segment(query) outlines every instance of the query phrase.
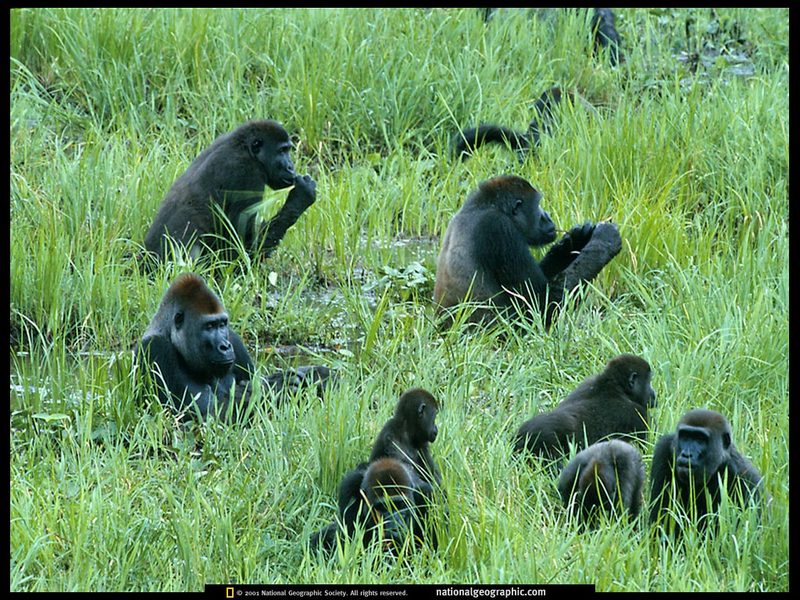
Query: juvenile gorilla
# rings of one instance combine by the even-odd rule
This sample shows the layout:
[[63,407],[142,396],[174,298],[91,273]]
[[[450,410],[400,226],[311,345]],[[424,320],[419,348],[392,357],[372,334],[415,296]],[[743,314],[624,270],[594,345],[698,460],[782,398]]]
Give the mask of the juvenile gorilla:
[[[384,539],[391,544],[400,544],[410,532],[418,543],[427,538],[435,549],[438,543],[435,534],[426,526],[426,517],[436,489],[441,483],[441,474],[431,454],[430,445],[439,434],[435,421],[439,404],[430,393],[420,388],[413,388],[401,395],[392,418],[384,425],[375,442],[368,463],[362,463],[343,476],[338,492],[338,516],[345,535],[350,536],[361,527],[365,530],[364,544],[370,544],[379,522],[383,523]],[[321,548],[328,551],[335,547],[337,537],[342,531],[335,521],[311,536],[310,544],[312,551]],[[396,482],[395,490],[404,489],[400,497],[396,492],[390,496],[392,503],[378,502],[380,495],[375,493],[378,482],[391,480]]]
[[572,515],[579,518],[581,522],[589,524],[593,522],[598,510],[607,511],[626,510],[632,519],[639,514],[642,502],[642,493],[645,477],[644,465],[640,452],[630,444],[621,440],[610,440],[595,443],[578,453],[563,470],[558,481],[558,489],[564,505]]
[[[201,251],[201,243],[215,250],[232,248],[230,226],[222,222],[218,213],[221,209],[249,252],[261,252],[268,256],[303,212],[316,200],[316,184],[309,175],[297,176],[290,154],[292,144],[285,129],[274,120],[249,121],[233,131],[219,137],[197,157],[184,173],[175,181],[162,203],[153,223],[145,237],[145,249],[160,261],[166,257],[169,237],[187,248],[194,257]],[[254,211],[249,210],[262,199],[264,189],[266,185],[275,190],[294,186],[278,214],[265,227],[262,223],[257,227]]]
[[647,408],[655,405],[655,393],[651,385],[652,370],[646,361],[634,355],[622,354],[609,361],[603,372],[586,379],[552,411],[540,414],[523,423],[516,434],[515,452],[527,451],[550,458],[555,458],[568,451],[568,444],[572,441],[580,448],[612,435],[619,436],[634,435],[643,440],[648,427]]
[[701,528],[706,527],[709,513],[715,513],[719,506],[721,497],[721,486],[725,485],[732,502],[743,505],[761,497],[761,475],[754,465],[737,450],[732,440],[731,428],[726,418],[718,412],[704,409],[694,409],[682,416],[675,432],[661,437],[655,447],[651,471],[651,521],[665,526],[669,532],[679,531],[680,527],[674,516],[677,509],[697,520]]
[[[190,415],[203,419],[213,415],[226,420],[236,420],[245,412],[250,398],[250,383],[255,367],[239,335],[230,328],[227,314],[220,300],[201,278],[187,272],[177,277],[167,290],[137,349],[136,361],[154,378],[159,399],[163,405],[172,409],[183,419]],[[332,374],[325,366],[305,366],[297,369],[280,372],[265,378],[264,384],[280,394],[302,385],[324,385]]]
[[[621,239],[616,225],[609,222],[594,224],[589,222],[573,227],[537,262],[530,253],[529,247],[543,246],[555,240],[556,228],[548,213],[540,208],[541,194],[524,179],[509,174],[482,181],[451,221],[445,233],[437,264],[434,298],[438,312],[468,300],[483,304],[469,315],[472,322],[491,321],[498,310],[507,311],[517,305],[522,312],[543,314],[548,328],[555,309],[563,300],[565,291],[571,291],[582,282],[591,281],[621,249]],[[444,325],[452,324],[452,311],[445,310]]]

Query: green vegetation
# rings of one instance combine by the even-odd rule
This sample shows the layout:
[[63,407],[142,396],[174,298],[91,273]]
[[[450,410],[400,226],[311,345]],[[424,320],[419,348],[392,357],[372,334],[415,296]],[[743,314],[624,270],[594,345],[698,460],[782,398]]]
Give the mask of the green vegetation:
[[[200,590],[206,582],[476,582],[595,583],[598,590],[788,591],[789,436],[788,359],[788,9],[621,9],[617,20],[628,62],[616,70],[592,56],[586,16],[578,11],[501,10],[486,26],[475,9],[332,10],[22,9],[11,11],[10,112],[11,233],[10,577],[12,590]],[[736,443],[764,474],[773,503],[760,528],[724,505],[716,543],[703,544],[695,532],[681,542],[659,542],[649,528],[612,520],[595,531],[583,533],[563,515],[551,472],[510,457],[511,438],[522,420],[553,405],[615,354],[639,353],[652,364],[659,405],[652,414],[646,465],[657,435],[670,431],[686,409],[704,406],[723,412],[732,422]],[[503,173],[521,174],[543,191],[544,205],[562,230],[587,219],[613,219],[620,226],[624,250],[548,334],[538,321],[520,332],[503,325],[483,332],[435,331],[430,301],[439,241],[449,220],[478,181]],[[204,146],[248,119],[269,117],[281,121],[297,140],[296,163],[318,181],[317,199],[269,260],[165,265],[148,278],[136,270],[136,254],[164,192]],[[338,368],[342,383],[323,403],[307,394],[279,407],[259,406],[254,426],[245,429],[213,423],[183,430],[153,404],[136,399],[130,349],[141,335],[170,280],[187,269],[209,278],[264,373],[297,360]],[[336,484],[346,469],[363,459],[400,393],[409,386],[425,386],[441,399],[440,436],[434,446],[450,501],[448,538],[437,553],[427,548],[400,562],[353,544],[329,561],[308,554],[302,542],[332,518]],[[553,135],[522,165],[504,148],[486,148],[464,163],[447,156],[448,137],[459,128],[489,120],[525,129],[534,99],[552,84],[577,90],[598,110],[565,110]],[[270,193],[265,216],[285,194]]]

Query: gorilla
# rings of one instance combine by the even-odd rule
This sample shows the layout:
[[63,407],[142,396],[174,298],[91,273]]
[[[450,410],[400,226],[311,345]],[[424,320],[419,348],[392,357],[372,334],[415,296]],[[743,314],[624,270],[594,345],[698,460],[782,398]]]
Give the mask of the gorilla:
[[394,414],[386,423],[377,437],[370,455],[370,462],[386,457],[394,458],[409,465],[418,479],[430,485],[441,485],[441,475],[431,453],[430,446],[437,438],[438,428],[435,421],[440,406],[432,394],[421,388],[412,388],[403,393],[397,403]]
[[621,249],[621,239],[616,225],[610,222],[586,223],[572,227],[538,263],[530,253],[529,246],[543,246],[555,240],[556,230],[552,218],[540,207],[541,193],[525,180],[514,175],[503,175],[481,182],[448,225],[438,258],[434,294],[437,312],[444,313],[442,325],[452,325],[453,315],[449,308],[470,299],[483,305],[470,314],[469,321],[474,322],[491,322],[499,311],[512,314],[509,309],[515,306],[524,313],[542,313],[548,328],[555,309],[563,300],[565,291],[571,291],[581,283],[592,280]]
[[562,471],[558,481],[558,489],[564,505],[572,516],[579,518],[582,523],[589,524],[593,522],[598,510],[608,511],[621,510],[627,511],[631,518],[635,518],[639,513],[642,502],[642,493],[645,477],[644,465],[640,452],[630,444],[621,440],[609,440],[595,443],[578,453]]
[[593,35],[594,47],[595,54],[602,49],[608,49],[609,55],[609,61],[612,66],[625,62],[625,57],[620,49],[621,41],[620,36],[615,27],[615,16],[611,8],[594,8],[591,20],[591,27]]
[[[250,399],[251,378],[255,370],[252,360],[239,335],[229,327],[229,317],[217,295],[196,274],[186,273],[177,277],[167,290],[136,351],[136,363],[155,379],[158,398],[163,405],[173,409],[183,421],[190,415],[203,420],[212,415],[225,420],[237,420],[245,413]],[[279,372],[263,379],[264,385],[280,395],[304,385],[324,386],[332,377],[330,370],[322,366],[305,366],[295,369]]]
[[675,518],[676,509],[696,519],[701,529],[706,527],[710,513],[715,513],[721,501],[721,487],[725,487],[728,495],[734,503],[744,505],[751,501],[760,499],[762,476],[752,463],[739,452],[733,442],[730,424],[723,415],[715,411],[704,409],[693,409],[682,416],[675,432],[662,436],[655,446],[651,470],[651,496],[650,521],[664,526],[669,532],[680,531],[680,526]]
[[571,102],[574,98],[571,92],[562,92],[559,87],[554,87],[544,91],[534,105],[534,116],[530,122],[527,131],[523,132],[499,125],[485,124],[456,133],[451,140],[451,146],[453,153],[456,158],[466,159],[473,152],[481,146],[488,143],[507,144],[512,151],[516,152],[520,162],[524,162],[525,154],[537,147],[542,133],[551,134],[554,118],[554,109],[562,100],[562,96],[567,97]]
[[[432,490],[431,486],[417,478],[407,464],[396,459],[385,457],[370,463],[362,463],[356,468],[347,473],[341,482],[338,495],[339,517],[344,527],[344,533],[351,536],[360,526],[364,532],[363,544],[367,546],[382,533],[382,542],[386,550],[401,546],[411,534],[417,544],[426,536],[424,523],[431,500]],[[337,538],[342,532],[338,523],[333,522],[311,536],[310,545],[313,552],[319,549],[329,552],[335,548]]]
[[[293,146],[285,129],[274,120],[255,120],[219,137],[197,157],[184,173],[176,180],[162,202],[154,221],[145,237],[144,244],[149,255],[159,260],[165,260],[170,238],[189,249],[193,257],[199,255],[202,244],[216,250],[234,248],[230,233],[232,225],[249,252],[269,255],[294,223],[316,199],[316,184],[309,175],[297,176],[290,154]],[[275,190],[294,186],[278,214],[267,225],[257,224],[253,207],[262,200],[265,185]],[[220,210],[231,225],[220,219]]]
[[569,442],[573,442],[580,448],[594,443],[608,436],[634,435],[643,440],[648,427],[647,408],[655,405],[655,393],[651,385],[652,370],[646,361],[634,355],[622,354],[609,361],[602,373],[587,378],[552,411],[540,414],[524,422],[517,432],[514,450],[518,452],[527,451],[550,458],[555,458],[567,452]]
[[[341,527],[335,522],[312,535],[310,543],[312,551],[320,548],[329,551],[335,547],[337,536],[341,533],[350,536],[361,527],[368,533],[364,538],[365,545],[372,541],[375,526],[382,521],[384,537],[392,543],[401,543],[410,532],[418,543],[427,538],[435,549],[439,541],[425,522],[429,507],[435,499],[435,487],[441,486],[441,474],[430,451],[430,445],[439,434],[435,421],[438,410],[438,401],[423,388],[412,388],[402,394],[395,409],[394,415],[386,422],[376,439],[368,462],[360,464],[343,476],[338,492],[338,515]],[[405,498],[398,498],[396,493],[391,495],[392,505],[378,502],[379,509],[376,514],[374,507],[378,499],[375,489],[379,482],[384,487],[390,479],[403,489]]]

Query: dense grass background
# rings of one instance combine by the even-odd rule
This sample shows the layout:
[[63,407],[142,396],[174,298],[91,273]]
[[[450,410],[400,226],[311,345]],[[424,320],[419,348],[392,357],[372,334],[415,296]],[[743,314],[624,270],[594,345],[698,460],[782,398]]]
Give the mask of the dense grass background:
[[[598,590],[788,590],[788,10],[619,10],[617,23],[628,60],[619,70],[594,57],[585,13],[501,9],[486,26],[475,10],[92,10],[12,10],[10,78],[11,590],[196,590],[215,582],[475,582],[596,583]],[[716,542],[661,543],[645,525],[611,520],[594,532],[581,532],[563,516],[551,472],[510,457],[510,441],[520,421],[553,405],[619,352],[638,353],[652,363],[659,400],[645,452],[691,407],[708,406],[729,416],[737,444],[764,474],[774,502],[761,527],[724,506]],[[449,220],[478,181],[500,173],[519,173],[543,190],[546,208],[562,229],[587,219],[614,219],[623,235],[623,251],[548,334],[535,322],[524,331],[436,332],[430,302],[438,243]],[[149,278],[138,273],[134,256],[167,188],[205,145],[246,120],[261,116],[280,120],[297,140],[296,163],[318,181],[318,199],[267,262],[167,264]],[[212,423],[184,431],[154,405],[136,399],[130,353],[173,276],[188,269],[210,278],[263,372],[300,360],[335,366],[342,383],[323,403],[306,394],[277,408],[261,404],[256,423],[246,429]],[[450,500],[446,544],[394,562],[353,544],[329,561],[309,555],[302,542],[332,517],[336,484],[346,469],[364,458],[402,389],[423,385],[441,399],[440,435],[434,447]],[[597,108],[563,110],[557,129],[522,166],[503,148],[487,148],[462,164],[447,156],[448,137],[460,127],[491,120],[524,129],[538,94],[553,84],[576,90]],[[285,194],[266,193],[265,217]]]

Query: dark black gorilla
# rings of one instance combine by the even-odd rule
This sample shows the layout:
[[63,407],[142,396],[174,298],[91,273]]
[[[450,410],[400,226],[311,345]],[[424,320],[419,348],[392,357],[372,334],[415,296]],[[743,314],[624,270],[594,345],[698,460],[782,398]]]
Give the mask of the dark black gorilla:
[[454,157],[465,159],[475,150],[484,144],[493,143],[508,145],[511,150],[516,152],[520,161],[524,161],[526,152],[537,147],[542,133],[550,134],[554,121],[554,109],[561,101],[564,96],[572,101],[573,95],[567,91],[562,94],[561,88],[553,87],[543,93],[534,105],[534,116],[530,122],[526,133],[503,126],[492,124],[483,124],[474,128],[469,128],[454,135],[451,141]]
[[591,25],[593,36],[595,53],[602,49],[608,49],[610,65],[614,66],[625,61],[624,55],[620,49],[621,43],[621,38],[615,26],[615,16],[612,10],[608,8],[594,8],[591,20]]
[[[255,367],[239,335],[230,328],[227,314],[220,300],[199,276],[187,273],[177,277],[166,292],[137,349],[136,361],[155,380],[158,397],[162,404],[174,410],[182,418],[193,416],[203,419],[212,415],[227,420],[237,420],[246,410],[250,396],[250,383]],[[276,373],[264,379],[264,384],[279,394],[284,394],[302,385],[324,386],[331,376],[330,369],[322,366],[307,366]]]
[[[157,215],[145,238],[145,249],[160,261],[166,257],[169,237],[190,250],[193,257],[200,253],[202,243],[213,249],[232,249],[230,226],[234,227],[248,252],[268,254],[276,247],[287,231],[316,199],[316,184],[309,175],[297,176],[290,154],[292,144],[285,129],[273,119],[247,122],[235,130],[219,137],[203,151],[174,183],[161,204]],[[294,186],[278,214],[266,225],[257,226],[254,211],[248,210],[262,200],[265,185],[276,190]],[[231,225],[221,222],[218,209],[223,211]]]
[[675,516],[676,512],[681,512],[696,521],[701,528],[706,527],[710,513],[716,513],[721,497],[721,487],[725,486],[731,501],[742,506],[761,497],[761,475],[751,462],[738,451],[733,443],[730,425],[725,417],[716,411],[701,409],[694,409],[685,414],[680,420],[675,432],[661,437],[655,446],[651,471],[651,521],[664,526],[670,533],[681,530]]
[[[516,305],[523,313],[542,313],[548,327],[555,309],[563,300],[565,291],[571,291],[582,282],[591,281],[621,249],[621,239],[616,225],[610,222],[590,223],[574,226],[551,248],[539,263],[533,258],[529,248],[548,244],[556,239],[556,227],[547,212],[540,207],[541,194],[524,179],[509,174],[482,181],[448,225],[438,259],[434,295],[437,311],[448,309],[468,300],[484,304],[471,314],[470,322],[493,321],[497,310],[506,311]],[[451,311],[446,311],[445,324],[452,323]]]
[[439,404],[432,394],[421,388],[412,388],[403,393],[397,403],[394,414],[386,423],[377,437],[370,455],[370,462],[386,457],[397,459],[408,464],[419,479],[431,485],[440,485],[441,475],[430,450],[430,444],[436,440],[438,433],[438,428],[435,421],[439,410]]
[[640,452],[628,443],[621,440],[609,440],[595,443],[578,453],[563,470],[558,481],[558,489],[564,505],[573,516],[588,524],[593,522],[598,510],[609,511],[625,510],[634,519],[639,513],[642,502],[642,493],[645,477],[644,465]]
[[[343,476],[338,492],[338,516],[346,535],[351,536],[360,528],[368,532],[364,538],[365,545],[372,541],[377,523],[383,522],[384,539],[393,544],[399,544],[411,533],[418,543],[427,538],[434,549],[439,544],[436,536],[426,522],[429,506],[435,499],[435,491],[441,483],[441,475],[430,450],[430,444],[437,438],[438,430],[435,421],[438,410],[438,402],[428,391],[414,387],[401,395],[392,418],[387,421],[375,441],[368,463],[362,463]],[[405,498],[393,498],[394,505],[380,504],[383,508],[376,513],[373,507],[376,496],[374,490],[377,481],[392,479],[405,488]],[[335,547],[337,537],[341,531],[339,524],[333,523],[313,534],[310,540],[311,549],[330,550]]]
[[609,361],[603,372],[586,379],[552,411],[540,414],[523,423],[516,434],[515,451],[520,452],[526,450],[538,455],[554,458],[567,452],[569,443],[573,442],[580,448],[590,445],[608,436],[619,436],[634,435],[643,440],[648,429],[647,408],[655,405],[655,393],[651,385],[652,372],[648,363],[636,355],[622,354]]
[[425,520],[432,497],[432,487],[419,479],[407,463],[393,458],[385,457],[370,463],[363,463],[347,473],[340,484],[338,494],[339,518],[344,530],[335,521],[311,536],[310,545],[313,552],[319,549],[329,551],[335,548],[337,537],[344,531],[349,537],[362,527],[364,534],[362,542],[366,547],[375,539],[381,539],[385,548],[390,550],[395,546],[401,546],[411,534],[418,544],[425,538]]

